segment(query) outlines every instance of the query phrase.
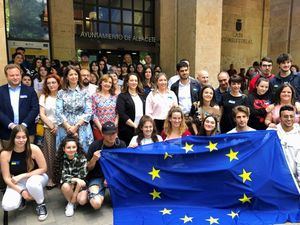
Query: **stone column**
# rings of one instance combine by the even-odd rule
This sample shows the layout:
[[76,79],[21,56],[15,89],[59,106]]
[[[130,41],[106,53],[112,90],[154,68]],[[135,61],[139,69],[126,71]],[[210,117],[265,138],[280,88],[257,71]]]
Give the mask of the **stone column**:
[[0,85],[6,83],[6,78],[4,72],[4,68],[7,63],[8,63],[7,59],[7,55],[6,36],[5,26],[4,7],[4,1],[0,1],[0,47],[1,51],[0,58]]
[[222,18],[222,0],[170,0],[166,1],[161,1],[160,43],[160,59],[163,70],[166,71],[169,76],[172,76],[176,71],[176,63],[181,59],[185,58],[190,61],[191,73],[194,77],[195,71],[203,69],[207,69],[210,75],[210,80],[212,84],[216,84],[216,74],[220,71]]
[[163,70],[169,77],[174,75],[176,71],[175,67],[177,59],[177,0],[161,0],[160,3],[160,64]]
[[223,0],[208,0],[200,1],[198,0],[197,3],[196,26],[196,35],[195,40],[196,44],[195,53],[195,71],[198,71],[204,69],[208,71],[209,75],[209,81],[214,87],[218,87],[217,75],[220,71],[221,59],[221,47],[222,25],[222,20]]
[[[269,45],[269,52],[268,50],[269,56],[273,59],[275,66],[276,64],[276,59],[279,54],[288,52],[289,40],[290,27],[291,5],[292,0],[272,0],[270,4],[270,22]],[[274,69],[274,72],[277,72],[276,66],[272,68]]]
[[247,69],[254,61],[258,61],[267,54],[267,50],[269,14],[269,0],[255,1],[241,0],[238,2],[230,0],[223,0],[223,12],[222,35],[222,47],[221,66],[223,70],[228,70],[231,63],[233,63],[236,70],[239,72],[241,67]]
[[293,1],[292,9],[291,22],[290,41],[289,51],[291,54],[293,58],[294,63],[298,65],[299,67],[300,63],[300,23],[299,25],[300,17],[300,1],[296,0]]
[[69,60],[75,57],[75,42],[74,21],[74,17],[73,0],[67,0],[63,1],[59,0],[49,0],[50,10],[50,16],[51,38],[51,44],[52,58],[54,59],[56,58],[62,60]]

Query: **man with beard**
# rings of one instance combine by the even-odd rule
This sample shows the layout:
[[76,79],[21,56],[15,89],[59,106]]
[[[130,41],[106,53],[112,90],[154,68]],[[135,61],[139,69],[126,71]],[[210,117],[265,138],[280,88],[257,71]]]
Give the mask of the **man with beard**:
[[95,92],[96,94],[97,87],[98,89],[97,85],[92,84],[90,83],[91,75],[89,70],[85,69],[81,69],[80,72],[81,77],[82,79],[82,83],[84,87],[84,88],[88,90],[90,96],[92,96]]
[[180,106],[185,116],[189,115],[191,108],[193,103],[199,100],[199,95],[201,88],[199,84],[196,80],[192,79],[190,79],[189,72],[189,65],[185,62],[183,61],[178,63],[176,67],[178,75],[179,75],[179,80],[174,83],[171,87],[171,89],[175,94],[177,97],[179,106]]
[[249,86],[249,93],[251,93],[255,87],[256,85],[257,80],[261,77],[264,77],[270,80],[276,75],[272,74],[272,63],[273,65],[272,59],[268,57],[265,57],[261,59],[259,70],[258,74],[250,81]]
[[279,55],[277,59],[277,63],[279,67],[279,72],[275,77],[270,80],[270,86],[272,87],[273,95],[274,97],[274,95],[280,86],[285,83],[289,83],[295,88],[296,92],[296,97],[299,102],[300,98],[300,74],[295,74],[291,72],[292,58],[289,54],[284,53],[280,55]]

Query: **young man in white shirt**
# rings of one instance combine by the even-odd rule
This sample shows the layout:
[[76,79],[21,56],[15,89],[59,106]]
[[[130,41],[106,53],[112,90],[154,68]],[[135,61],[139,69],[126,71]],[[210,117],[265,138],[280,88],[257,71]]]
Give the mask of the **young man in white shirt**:
[[299,124],[295,123],[295,110],[293,106],[287,105],[285,105],[280,108],[279,114],[280,112],[280,123],[276,125],[277,134],[280,139],[283,150],[288,164],[293,174],[298,180],[299,182],[300,166],[300,153],[299,155],[300,149],[299,141],[300,137],[300,128]]
[[191,108],[193,103],[199,100],[199,94],[201,90],[201,88],[199,84],[196,80],[190,78],[189,73],[189,65],[185,62],[179,62],[176,66],[177,71],[179,75],[180,79],[174,83],[171,87],[171,89],[175,94],[176,95],[178,100],[178,104],[182,110],[185,115],[189,115]]
[[250,115],[250,111],[248,107],[241,105],[233,108],[233,116],[236,123],[236,127],[231,130],[228,132],[226,133],[234,133],[248,131],[254,131],[256,130],[248,126],[249,117]]

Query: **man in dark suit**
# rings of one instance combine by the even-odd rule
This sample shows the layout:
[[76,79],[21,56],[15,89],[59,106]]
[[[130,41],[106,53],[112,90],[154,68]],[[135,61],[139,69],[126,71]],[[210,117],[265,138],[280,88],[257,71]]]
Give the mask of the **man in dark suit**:
[[184,61],[180,61],[176,66],[177,72],[179,75],[180,79],[174,83],[171,87],[171,90],[174,92],[178,99],[178,104],[181,108],[186,117],[187,116],[188,116],[190,112],[193,103],[199,100],[199,94],[201,90],[201,88],[199,84],[196,80],[190,78],[189,73],[189,65]]
[[28,87],[21,84],[22,75],[21,77],[22,70],[18,65],[14,64],[10,64],[5,66],[4,70],[8,83],[0,87],[0,139],[1,143],[0,148],[7,148],[9,138],[10,138],[11,131],[16,125],[20,124],[24,125],[28,129],[30,137],[30,141],[33,142],[34,137],[35,133],[35,119],[39,113],[39,109],[38,98],[36,93],[32,87]]

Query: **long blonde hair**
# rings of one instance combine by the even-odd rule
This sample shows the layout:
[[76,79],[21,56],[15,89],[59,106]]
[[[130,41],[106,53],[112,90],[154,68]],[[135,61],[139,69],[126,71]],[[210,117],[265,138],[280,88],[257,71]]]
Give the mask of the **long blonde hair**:
[[187,124],[186,126],[184,115],[180,107],[178,106],[172,106],[168,113],[167,117],[164,123],[164,130],[167,135],[170,135],[172,132],[172,126],[171,122],[172,114],[177,112],[181,114],[181,118],[182,120],[179,128],[181,136],[187,129]]

